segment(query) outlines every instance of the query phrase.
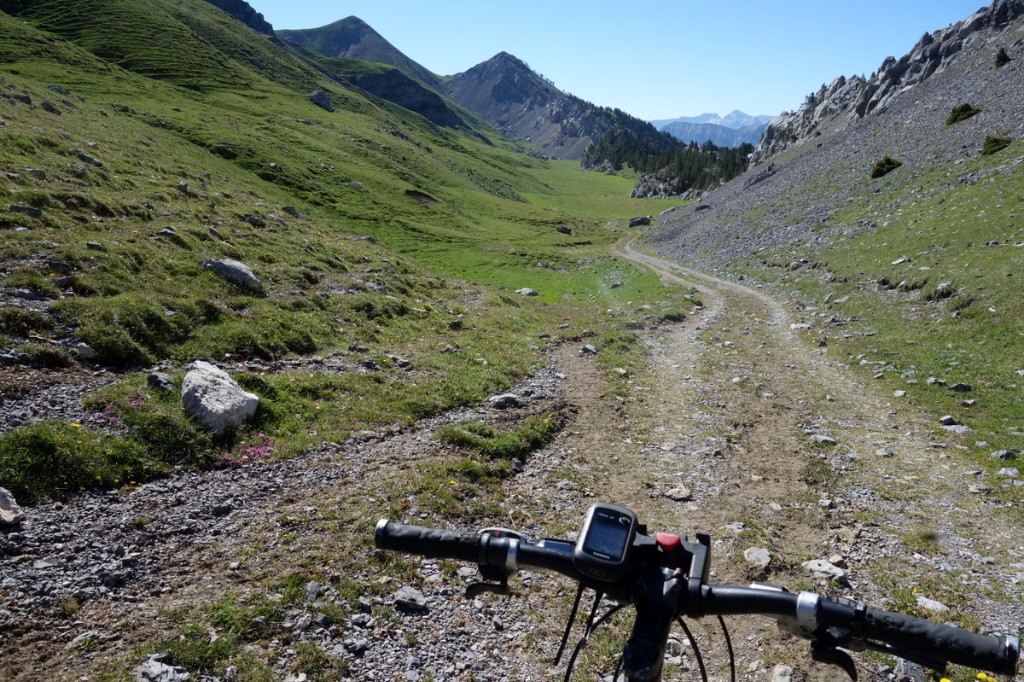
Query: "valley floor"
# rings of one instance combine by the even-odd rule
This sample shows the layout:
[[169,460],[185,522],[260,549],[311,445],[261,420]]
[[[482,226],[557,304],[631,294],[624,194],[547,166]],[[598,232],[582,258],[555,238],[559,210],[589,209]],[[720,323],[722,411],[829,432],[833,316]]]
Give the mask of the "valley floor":
[[[571,414],[571,422],[552,445],[529,456],[524,469],[503,483],[507,525],[545,536],[575,531],[586,507],[597,499],[628,505],[652,528],[713,534],[713,581],[740,584],[753,580],[862,598],[875,606],[927,616],[936,601],[951,610],[933,616],[987,632],[1019,632],[1023,622],[1024,541],[1020,534],[1020,511],[986,493],[959,453],[959,437],[935,431],[927,418],[882,392],[862,370],[838,363],[791,325],[787,306],[757,291],[687,270],[624,246],[623,256],[698,290],[703,305],[684,321],[647,335],[652,367],[633,377],[628,398],[609,395],[605,371],[575,343],[561,345],[547,367],[512,391],[524,399],[518,414]],[[177,633],[190,612],[225,595],[257,592],[282,571],[312,568],[330,575],[330,561],[346,538],[370,533],[376,518],[362,518],[412,467],[451,456],[431,435],[446,422],[509,419],[509,413],[483,405],[422,423],[414,428],[366,436],[286,462],[149,484],[130,494],[103,495],[33,509],[22,533],[38,536],[31,552],[0,566],[6,611],[0,611],[0,678],[15,680],[121,679],[144,660],[143,647]],[[385,570],[334,576],[313,588],[308,606],[287,613],[288,640],[253,641],[284,679],[310,643],[322,654],[344,660],[342,680],[560,680],[563,672],[549,664],[571,601],[567,582],[538,574],[523,575],[509,600],[489,595],[467,602],[461,595],[467,574],[446,562],[414,560],[411,576],[398,581]],[[135,560],[132,581],[66,615],[34,612],[29,584],[59,590],[71,542],[103,552],[112,544]],[[791,666],[795,680],[835,679],[836,670],[811,662],[805,642],[782,636],[770,621],[729,621],[741,679],[768,680],[779,665]],[[386,596],[364,599],[365,613],[332,624],[317,617],[353,580]],[[727,657],[716,624],[695,624],[712,679],[728,679]],[[607,657],[622,642],[598,636],[578,667],[577,680],[610,675]],[[427,613],[406,613],[391,609],[393,593],[408,583],[426,596]],[[825,559],[845,570],[847,584],[820,582],[800,565],[810,559]],[[679,661],[665,679],[697,679],[694,655],[685,644]],[[861,679],[890,679],[884,662],[857,654]],[[743,558],[749,548],[764,548],[772,557],[766,568]],[[151,519],[138,535],[127,535],[128,519]],[[406,521],[418,522],[419,502],[414,500]]]

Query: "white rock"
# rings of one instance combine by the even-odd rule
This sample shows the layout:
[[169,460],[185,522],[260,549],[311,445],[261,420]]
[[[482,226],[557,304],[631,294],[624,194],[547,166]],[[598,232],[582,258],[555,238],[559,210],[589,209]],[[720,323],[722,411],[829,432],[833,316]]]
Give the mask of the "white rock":
[[240,426],[255,413],[259,402],[259,397],[242,389],[227,373],[211,364],[203,361],[196,361],[192,365],[182,384],[182,404],[188,412],[197,417],[208,429],[218,434]]
[[669,490],[665,494],[665,496],[674,501],[680,502],[692,500],[692,491],[684,486],[680,486]]
[[926,610],[936,613],[941,613],[949,610],[947,606],[935,600],[926,597],[922,595],[918,595],[916,600],[918,606]]
[[771,675],[771,682],[792,682],[793,670],[790,666],[780,664],[773,667]]
[[845,581],[845,571],[842,569],[827,561],[818,559],[804,562],[800,565],[819,579],[841,581]]
[[165,661],[169,659],[169,651],[151,656],[142,666],[135,670],[135,682],[184,682],[190,679],[190,674],[184,667],[168,665]]
[[230,258],[202,260],[202,265],[224,278],[237,284],[243,288],[258,292],[263,290],[263,285],[261,280],[248,266],[241,262]]
[[13,494],[0,486],[0,526],[18,525],[22,522],[24,515]]
[[771,557],[770,553],[767,549],[758,547],[752,547],[744,551],[744,559],[749,563],[757,567],[765,568],[771,563]]

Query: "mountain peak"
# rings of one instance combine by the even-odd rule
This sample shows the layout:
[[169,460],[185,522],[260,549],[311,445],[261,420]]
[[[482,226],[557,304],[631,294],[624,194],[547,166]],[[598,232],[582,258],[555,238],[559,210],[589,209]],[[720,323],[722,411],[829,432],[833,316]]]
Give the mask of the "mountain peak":
[[340,57],[387,64],[394,66],[421,83],[436,89],[440,84],[438,77],[427,69],[411,59],[395,47],[363,20],[355,16],[350,16],[320,28],[276,31],[277,35],[283,39],[329,57]]

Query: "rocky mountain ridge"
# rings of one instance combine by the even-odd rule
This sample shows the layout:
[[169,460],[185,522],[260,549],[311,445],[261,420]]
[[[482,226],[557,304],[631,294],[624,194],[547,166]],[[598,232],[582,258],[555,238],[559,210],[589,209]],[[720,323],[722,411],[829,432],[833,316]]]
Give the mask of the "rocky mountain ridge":
[[495,125],[507,136],[531,142],[540,153],[556,158],[582,160],[588,146],[598,141],[615,123],[606,111],[590,103],[563,92],[530,69],[528,65],[511,54],[501,52],[490,59],[446,80],[442,88],[447,95],[464,107],[482,116]]
[[738,110],[734,110],[724,116],[711,112],[701,114],[697,116],[684,116],[672,119],[666,119],[652,120],[651,122],[656,128],[661,129],[672,123],[694,123],[718,125],[735,130],[752,126],[756,126],[769,123],[775,117],[771,115],[750,115]]
[[[886,60],[887,68],[873,79],[838,79],[828,89],[823,102],[815,108],[776,118],[754,156],[754,163],[745,174],[702,196],[700,202],[664,213],[652,238],[664,254],[713,269],[756,253],[793,249],[797,243],[809,248],[823,247],[879,225],[901,208],[900,201],[877,214],[877,219],[848,220],[846,207],[868,195],[884,205],[887,188],[912,182],[932,172],[953,178],[948,187],[977,182],[981,175],[957,171],[959,166],[978,158],[988,136],[1016,139],[1024,135],[1024,1],[998,1],[931,39],[922,39],[913,52],[899,60]],[[964,103],[977,103],[981,110],[968,121],[954,125],[946,124],[952,110]],[[871,179],[872,166],[888,155],[903,165],[881,181]],[[1020,160],[1011,160],[986,173],[996,178],[1012,172]],[[995,66],[996,54],[1005,47],[1011,60],[1001,67]],[[909,190],[923,199],[934,195],[934,191]]]
[[988,30],[1001,28],[1024,14],[1024,0],[995,0],[992,5],[982,8],[962,21],[942,30],[924,34],[910,52],[899,59],[888,57],[868,80],[856,75],[848,79],[841,76],[811,95],[798,111],[782,113],[770,123],[751,160],[752,165],[759,164],[795,145],[803,144],[826,129],[842,129],[870,115],[884,113],[896,97],[942,72],[960,58],[963,50]]
[[267,35],[274,36],[274,31],[273,26],[266,20],[262,14],[258,12],[244,0],[206,0],[211,4],[223,10],[254,30]]

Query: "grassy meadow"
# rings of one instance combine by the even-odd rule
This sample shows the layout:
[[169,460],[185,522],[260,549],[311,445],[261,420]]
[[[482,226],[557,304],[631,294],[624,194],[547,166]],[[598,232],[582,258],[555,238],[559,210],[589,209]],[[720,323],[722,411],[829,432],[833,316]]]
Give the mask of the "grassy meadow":
[[[624,326],[640,327],[680,307],[681,292],[664,288],[655,277],[611,256],[609,246],[623,236],[628,217],[659,212],[674,202],[629,200],[631,181],[525,155],[481,121],[471,132],[439,128],[413,113],[345,88],[202,1],[135,3],[118,0],[86,0],[70,8],[63,2],[14,3],[0,18],[0,148],[4,149],[0,181],[6,200],[0,215],[0,286],[54,299],[43,311],[0,305],[0,345],[27,353],[41,370],[74,363],[74,351],[46,341],[65,337],[90,345],[98,362],[121,373],[117,383],[89,399],[91,410],[126,429],[111,438],[80,425],[49,422],[0,436],[0,482],[27,503],[68,496],[81,488],[117,486],[162,474],[175,465],[216,466],[249,447],[269,456],[292,456],[323,440],[339,441],[361,429],[387,427],[474,402],[509,386],[544,361],[543,346],[563,338],[612,338],[616,350],[640,352],[620,342]],[[145,369],[166,362],[176,383],[193,357],[230,363],[242,370],[238,380],[263,398],[256,419],[242,431],[217,440],[201,433],[170,399],[145,387]],[[212,274],[203,259],[234,258],[254,269],[263,288],[247,291]],[[267,362],[312,357],[334,358],[346,371],[267,370]],[[326,90],[336,110],[328,112],[308,100],[312,89]],[[49,452],[47,464],[25,467],[37,451]],[[377,372],[352,371],[363,360],[374,362]],[[162,447],[167,433],[180,434],[175,448]],[[513,293],[524,286],[538,291],[536,298]]]

